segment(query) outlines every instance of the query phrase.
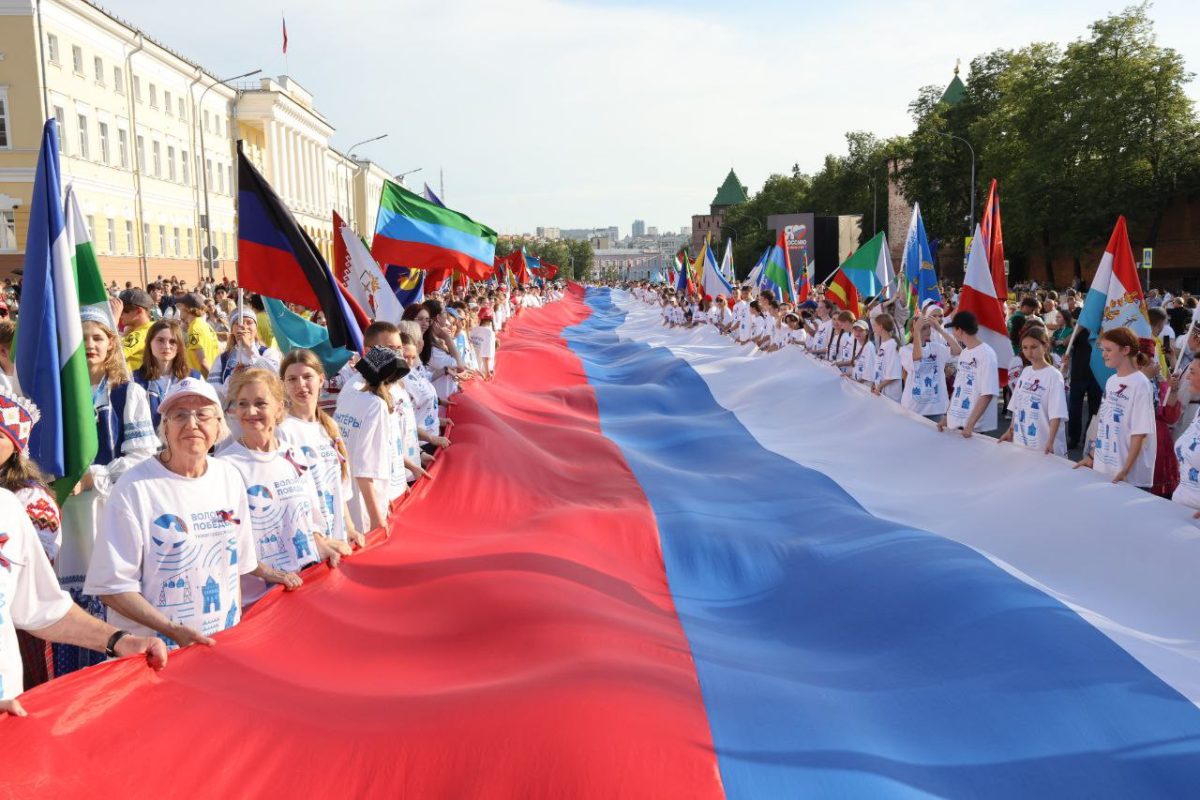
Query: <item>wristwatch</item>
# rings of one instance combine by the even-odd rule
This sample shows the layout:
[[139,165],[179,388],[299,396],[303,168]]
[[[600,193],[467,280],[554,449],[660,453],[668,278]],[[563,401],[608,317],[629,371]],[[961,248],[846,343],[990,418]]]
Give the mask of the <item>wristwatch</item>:
[[125,630],[117,630],[109,638],[105,649],[105,653],[108,657],[113,658],[117,657],[117,653],[115,651],[115,647],[122,638],[126,636],[131,635],[129,631]]

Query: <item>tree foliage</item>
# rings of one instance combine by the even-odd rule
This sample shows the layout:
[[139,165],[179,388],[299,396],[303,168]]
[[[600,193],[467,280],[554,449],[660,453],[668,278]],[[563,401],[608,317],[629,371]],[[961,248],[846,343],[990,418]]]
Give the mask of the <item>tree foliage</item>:
[[[1027,275],[1029,254],[1039,250],[1048,261],[1057,252],[1079,257],[1107,239],[1117,215],[1124,214],[1152,247],[1165,209],[1174,196],[1200,188],[1200,125],[1184,87],[1193,77],[1178,52],[1158,44],[1146,4],[1134,6],[1091,24],[1086,35],[1066,46],[1036,42],[1017,50],[1000,49],[972,59],[964,99],[952,105],[941,101],[944,86],[925,86],[909,106],[916,126],[909,136],[883,142],[869,132],[848,132],[846,155],[828,155],[816,174],[773,175],[752,199],[729,210],[725,227],[737,237],[735,250],[739,271],[747,271],[770,241],[765,226],[766,215],[804,211],[833,214],[862,213],[864,237],[871,235],[874,205],[879,202],[879,228],[886,217],[885,160],[899,159],[901,185],[908,202],[919,202],[931,237],[958,245],[968,233],[973,191],[977,222],[992,178],[1000,185],[1006,250],[1015,278]],[[971,147],[975,152],[976,180],[971,186]]]
[[546,240],[523,237],[502,237],[497,241],[496,257],[504,257],[524,246],[527,253],[539,258],[544,262],[556,265],[560,268],[559,277],[580,280],[585,277],[593,266],[594,255],[590,242],[583,240]]

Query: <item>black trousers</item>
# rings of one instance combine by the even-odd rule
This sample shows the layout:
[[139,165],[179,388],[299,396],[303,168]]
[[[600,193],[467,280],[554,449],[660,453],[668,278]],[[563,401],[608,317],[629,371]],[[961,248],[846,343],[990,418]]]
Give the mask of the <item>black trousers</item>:
[[1084,432],[1084,421],[1083,410],[1086,397],[1089,419],[1098,413],[1102,397],[1102,389],[1089,369],[1086,376],[1073,376],[1070,387],[1068,398],[1067,447],[1073,450],[1079,446]]

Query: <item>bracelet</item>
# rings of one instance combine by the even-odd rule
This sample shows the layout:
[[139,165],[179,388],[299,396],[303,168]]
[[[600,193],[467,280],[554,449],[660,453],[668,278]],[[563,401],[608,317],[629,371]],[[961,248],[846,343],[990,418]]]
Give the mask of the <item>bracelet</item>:
[[115,648],[119,641],[126,636],[131,635],[129,631],[125,630],[117,630],[111,635],[106,644],[105,653],[108,657],[113,658],[117,657],[117,653],[115,652]]

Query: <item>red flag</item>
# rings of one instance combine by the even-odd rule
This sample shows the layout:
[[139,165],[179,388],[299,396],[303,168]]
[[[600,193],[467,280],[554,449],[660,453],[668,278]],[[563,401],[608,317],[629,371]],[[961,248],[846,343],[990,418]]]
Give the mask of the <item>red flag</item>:
[[1001,386],[1006,386],[1008,377],[1007,365],[1013,356],[1012,344],[1008,336],[1002,300],[997,294],[987,259],[987,242],[981,231],[981,226],[977,225],[968,258],[967,267],[958,307],[958,311],[968,311],[974,314],[979,324],[978,336],[992,348],[996,355],[999,381]]
[[980,226],[985,246],[985,254],[990,270],[997,297],[1002,303],[1006,301],[1008,293],[1007,281],[1004,269],[1004,252],[1001,221],[1000,205],[997,179],[992,179],[988,196]]
[[286,23],[286,17],[283,17],[282,26],[283,46],[282,51],[285,56],[287,52],[288,42],[288,37]]
[[335,276],[341,284],[347,284],[350,272],[350,263],[348,251],[341,234],[341,230],[345,223],[338,213],[334,210],[333,215],[333,258],[332,269]]
[[858,291],[854,284],[842,269],[838,269],[830,280],[825,295],[841,309],[849,311],[857,317],[861,312],[861,304]]

